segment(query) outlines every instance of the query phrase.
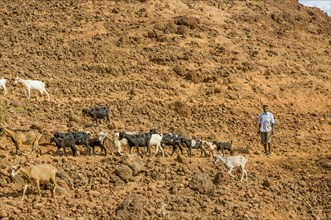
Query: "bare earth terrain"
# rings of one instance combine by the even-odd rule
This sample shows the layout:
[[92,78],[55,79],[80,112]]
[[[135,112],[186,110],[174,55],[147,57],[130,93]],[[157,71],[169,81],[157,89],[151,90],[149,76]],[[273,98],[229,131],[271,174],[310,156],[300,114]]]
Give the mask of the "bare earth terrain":
[[[68,0],[32,1],[4,0],[0,2],[0,76],[7,79],[8,95],[0,94],[0,125],[18,129],[27,129],[34,124],[43,129],[42,156],[15,156],[15,145],[7,135],[0,136],[0,219],[231,219],[331,219],[331,18],[317,8],[306,8],[294,0],[230,0],[218,1],[154,0],[82,1]],[[128,148],[123,156],[115,154],[111,139],[107,143],[108,155],[86,156],[84,148],[78,145],[79,157],[55,155],[56,145],[48,143],[47,137],[57,131],[90,131],[94,137],[101,131],[112,133],[120,131],[146,132],[153,127],[162,133],[173,132],[188,138],[198,138],[206,140],[233,141],[235,154],[247,157],[248,180],[240,182],[240,169],[234,172],[235,178],[230,177],[221,163],[214,165],[211,157],[200,157],[200,151],[194,149],[192,159],[186,153],[169,156],[171,149],[166,147],[167,157],[157,156],[139,158],[135,153],[128,155]],[[53,199],[49,190],[44,190],[40,199],[34,187],[28,188],[26,200],[21,201],[23,184],[21,179],[12,180],[9,175],[15,160],[23,165],[50,163],[71,180],[71,185],[58,177],[59,186]],[[274,150],[272,157],[264,157],[257,133],[257,118],[262,109],[262,103],[267,103],[276,120],[273,142]],[[13,83],[16,76],[26,79],[43,80],[51,97],[50,101],[33,90],[30,99],[25,98],[23,85]],[[82,116],[81,109],[106,104],[110,110],[110,122],[95,126],[90,118]],[[27,145],[22,150],[27,154],[31,148]]]

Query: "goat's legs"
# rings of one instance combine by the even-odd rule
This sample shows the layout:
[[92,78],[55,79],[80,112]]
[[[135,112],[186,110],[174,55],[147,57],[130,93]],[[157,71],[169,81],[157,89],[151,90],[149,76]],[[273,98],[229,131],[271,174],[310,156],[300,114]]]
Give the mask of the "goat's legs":
[[102,145],[101,148],[101,154],[103,151],[106,156],[107,154],[107,152],[105,146]]
[[72,146],[71,148],[73,156],[74,157],[78,156],[77,155],[77,148],[76,150],[75,146]]
[[205,147],[201,147],[201,151],[200,156],[201,158],[204,154],[204,157],[207,157],[207,154],[205,149],[203,148]]
[[147,149],[148,157],[152,156],[151,155],[151,150],[149,145],[147,145]]
[[160,145],[157,146],[161,149],[162,155],[163,158],[165,156],[163,147]]
[[175,151],[176,151],[177,147],[176,145],[173,145],[173,150],[171,154],[172,157]]
[[232,173],[233,167],[232,167],[228,169],[228,172],[231,177],[234,177],[234,175],[232,175]]
[[52,191],[52,196],[54,199],[55,190],[57,186],[56,180],[54,175],[51,179],[51,181],[53,184],[54,185]]
[[189,147],[188,151],[190,159],[192,156],[192,147]]
[[247,173],[244,166],[241,166],[242,170],[242,175],[241,180],[242,182],[244,175],[246,180],[247,180]]
[[48,97],[48,101],[50,101],[50,97],[48,92],[44,89],[43,92],[46,93],[47,97]]
[[91,152],[92,154],[91,149],[92,147],[90,145],[86,144],[87,145],[83,145],[86,147],[87,153],[90,157],[91,156]]
[[158,144],[156,147],[156,150],[154,154],[154,158],[156,156],[159,150]]
[[[140,151],[138,146],[136,146],[136,149],[138,153],[142,158],[143,156]],[[148,151],[148,150],[147,149],[147,151]]]
[[156,145],[156,151],[154,155],[155,157],[157,153],[160,148],[161,154],[162,152],[162,157],[164,157],[164,151],[162,146],[160,145]]
[[20,200],[24,200],[24,198],[26,191],[28,187],[28,184],[25,184],[24,186],[22,199]]
[[2,86],[2,87],[4,91],[4,95],[8,94],[7,93],[7,90],[5,85]]
[[180,148],[181,156],[183,153],[183,149],[181,145],[182,144],[178,144],[179,150]]
[[38,180],[36,180],[37,192],[38,190],[39,197],[41,197],[40,183],[40,181]]
[[63,146],[64,155],[67,157],[66,146]]
[[16,145],[16,155],[20,155],[18,154],[24,155],[23,152],[20,151],[22,144],[21,142],[17,142]]
[[31,89],[28,89],[27,92],[28,92],[27,97],[27,99],[31,99],[30,98]]
[[30,155],[35,151],[36,151],[38,155],[38,152],[41,156],[41,148],[40,150],[38,142],[36,139],[33,144],[32,149],[30,153]]

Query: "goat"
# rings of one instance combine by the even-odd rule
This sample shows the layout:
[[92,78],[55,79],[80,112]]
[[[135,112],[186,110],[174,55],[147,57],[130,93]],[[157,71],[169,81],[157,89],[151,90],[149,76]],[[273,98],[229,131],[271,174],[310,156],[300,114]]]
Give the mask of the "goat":
[[[205,151],[203,152],[208,152],[208,156],[214,155],[213,154],[215,149],[217,149],[217,145],[212,142],[206,141],[202,141],[203,143],[202,147],[203,147]],[[205,156],[207,156],[206,154]]]
[[8,94],[7,93],[6,84],[7,80],[3,78],[1,78],[0,81],[0,90],[2,88],[4,91],[4,95]]
[[213,160],[214,164],[216,164],[218,160],[220,160],[226,165],[228,172],[231,177],[234,177],[231,172],[232,172],[233,168],[240,166],[242,170],[242,174],[240,182],[241,181],[245,175],[246,181],[247,179],[247,173],[245,169],[246,164],[248,160],[248,159],[243,156],[237,155],[239,156],[231,156],[225,157],[222,155],[214,155]]
[[51,139],[51,144],[53,141],[56,145],[58,149],[57,152],[61,149],[59,148],[63,148],[65,156],[67,156],[66,149],[66,147],[70,147],[72,151],[74,157],[77,156],[77,150],[75,146],[76,141],[75,140],[73,136],[69,135],[63,138],[59,138],[53,137]]
[[218,152],[220,150],[222,150],[222,154],[224,154],[224,150],[228,150],[229,151],[231,155],[233,155],[233,151],[232,146],[233,141],[232,140],[229,142],[223,142],[213,141],[212,143],[216,145],[217,147]]
[[151,134],[151,137],[148,143],[148,148],[150,148],[150,146],[156,146],[156,150],[154,156],[156,156],[156,155],[160,149],[161,152],[163,157],[164,157],[164,152],[163,148],[161,144],[162,138],[163,140],[163,135],[158,133],[155,129],[151,129],[149,133]]
[[120,132],[119,135],[119,140],[121,140],[124,138],[126,138],[128,142],[128,144],[130,148],[129,152],[131,155],[132,151],[132,147],[136,147],[137,150],[139,155],[142,157],[142,156],[139,150],[139,147],[146,147],[147,145],[147,151],[150,156],[150,149],[149,142],[151,138],[151,133],[132,134],[129,134],[124,132]]
[[201,151],[200,158],[204,152],[204,155],[206,155],[206,152],[204,148],[203,147],[203,142],[201,140],[195,139],[189,140],[191,139],[183,139],[183,143],[185,143],[188,148],[188,153],[190,158],[192,155],[192,148],[200,148]]
[[71,132],[64,133],[58,132],[57,131],[54,135],[55,138],[65,138],[67,136],[72,136],[74,138],[76,146],[77,145],[81,145],[85,146],[88,155],[91,155],[91,146],[89,144],[89,133],[85,132],[81,132],[73,131]]
[[41,151],[39,147],[39,141],[42,135],[40,131],[36,129],[23,130],[17,129],[16,130],[8,128],[9,127],[2,127],[4,128],[0,128],[0,133],[2,134],[4,133],[8,135],[16,145],[16,154],[17,156],[23,144],[32,144],[32,149],[30,155],[34,152],[32,151],[37,151],[37,153],[41,154]]
[[98,126],[98,119],[105,119],[108,123],[109,121],[109,108],[105,106],[103,107],[97,107],[85,109],[82,110],[82,115],[85,116],[89,116],[93,118],[93,119],[96,123]]
[[27,94],[25,90],[25,94],[29,100],[30,96],[30,94],[32,89],[37,90],[39,91],[41,95],[46,94],[48,98],[48,101],[50,101],[50,97],[45,87],[45,83],[39,80],[25,80],[18,77],[17,76],[13,84],[17,84],[18,82],[25,86],[26,89],[28,93]]
[[183,138],[180,136],[176,134],[168,133],[169,134],[164,134],[162,139],[161,144],[162,148],[164,148],[166,146],[172,146],[173,148],[173,152],[172,150],[171,156],[172,156],[177,148],[178,146],[182,154],[182,148],[181,143],[183,143]]
[[[113,142],[115,146],[115,148],[118,154],[122,155],[122,148],[124,147],[128,147],[129,149],[129,144],[127,139],[126,138],[122,138],[120,141],[119,137],[120,133],[117,132],[113,134]],[[138,133],[132,132],[124,132],[131,135],[136,134]]]
[[103,132],[100,132],[97,138],[90,138],[89,141],[89,145],[92,147],[93,151],[93,155],[95,152],[95,147],[98,146],[101,148],[101,153],[105,153],[106,156],[107,154],[107,152],[105,146],[104,147],[105,140],[107,137],[107,133]]
[[51,165],[49,164],[40,164],[36,165],[32,165],[29,167],[22,167],[18,165],[16,165],[12,166],[11,171],[11,177],[13,178],[20,173],[25,185],[24,186],[22,200],[24,200],[24,197],[29,184],[35,183],[36,184],[39,196],[41,197],[40,184],[41,183],[47,183],[51,182],[53,185],[52,195],[54,198],[54,193],[57,186],[56,180],[55,178],[57,171],[58,170]]

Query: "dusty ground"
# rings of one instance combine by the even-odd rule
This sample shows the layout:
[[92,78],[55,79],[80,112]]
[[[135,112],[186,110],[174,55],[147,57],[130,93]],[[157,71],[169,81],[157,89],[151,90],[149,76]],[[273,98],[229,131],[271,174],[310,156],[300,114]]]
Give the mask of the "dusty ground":
[[[195,137],[209,140],[232,141],[237,154],[242,154],[249,158],[247,166],[249,181],[239,182],[240,171],[231,179],[221,164],[214,166],[209,158],[200,158],[198,151],[189,159],[185,151],[182,156],[141,158],[134,155],[121,157],[113,153],[110,141],[107,156],[85,156],[83,149],[77,158],[54,155],[55,145],[42,146],[43,156],[14,157],[15,147],[12,141],[3,135],[0,140],[0,218],[23,219],[276,219],[331,219],[331,204],[330,97],[331,49],[331,18],[316,8],[305,8],[295,0],[197,1],[158,0],[122,1],[7,1],[0,1],[0,57],[1,77],[7,78],[8,95],[0,95],[1,104],[0,117],[2,126],[25,129],[34,124],[42,128],[45,134],[52,134],[56,131],[79,130],[90,131],[95,135],[102,130],[112,133],[116,131],[146,131],[153,127],[162,132],[175,132],[187,137]],[[20,201],[23,185],[19,178],[13,181],[9,178],[9,170],[15,159],[23,164],[51,163],[72,180],[72,190],[62,178],[55,199],[51,198],[49,190],[45,190],[39,199],[33,187],[28,189],[26,201]],[[274,155],[270,158],[264,157],[256,134],[258,117],[262,103],[268,103],[275,117]],[[16,77],[44,80],[51,97],[49,102],[34,91],[30,100],[25,99],[23,86],[12,83]],[[95,127],[90,119],[82,117],[81,109],[97,105],[108,105],[112,122]],[[27,153],[31,149],[27,145],[23,150]]]

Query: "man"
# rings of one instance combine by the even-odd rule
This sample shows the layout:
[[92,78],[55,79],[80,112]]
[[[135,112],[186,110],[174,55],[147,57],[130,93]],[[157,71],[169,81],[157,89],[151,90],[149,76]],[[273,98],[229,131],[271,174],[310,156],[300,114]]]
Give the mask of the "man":
[[258,129],[258,134],[262,135],[261,136],[261,143],[264,147],[264,154],[268,156],[271,156],[271,150],[272,150],[271,146],[271,142],[274,129],[274,117],[272,113],[270,112],[268,112],[268,105],[264,104],[263,105],[263,111],[259,116],[258,122],[259,126]]

